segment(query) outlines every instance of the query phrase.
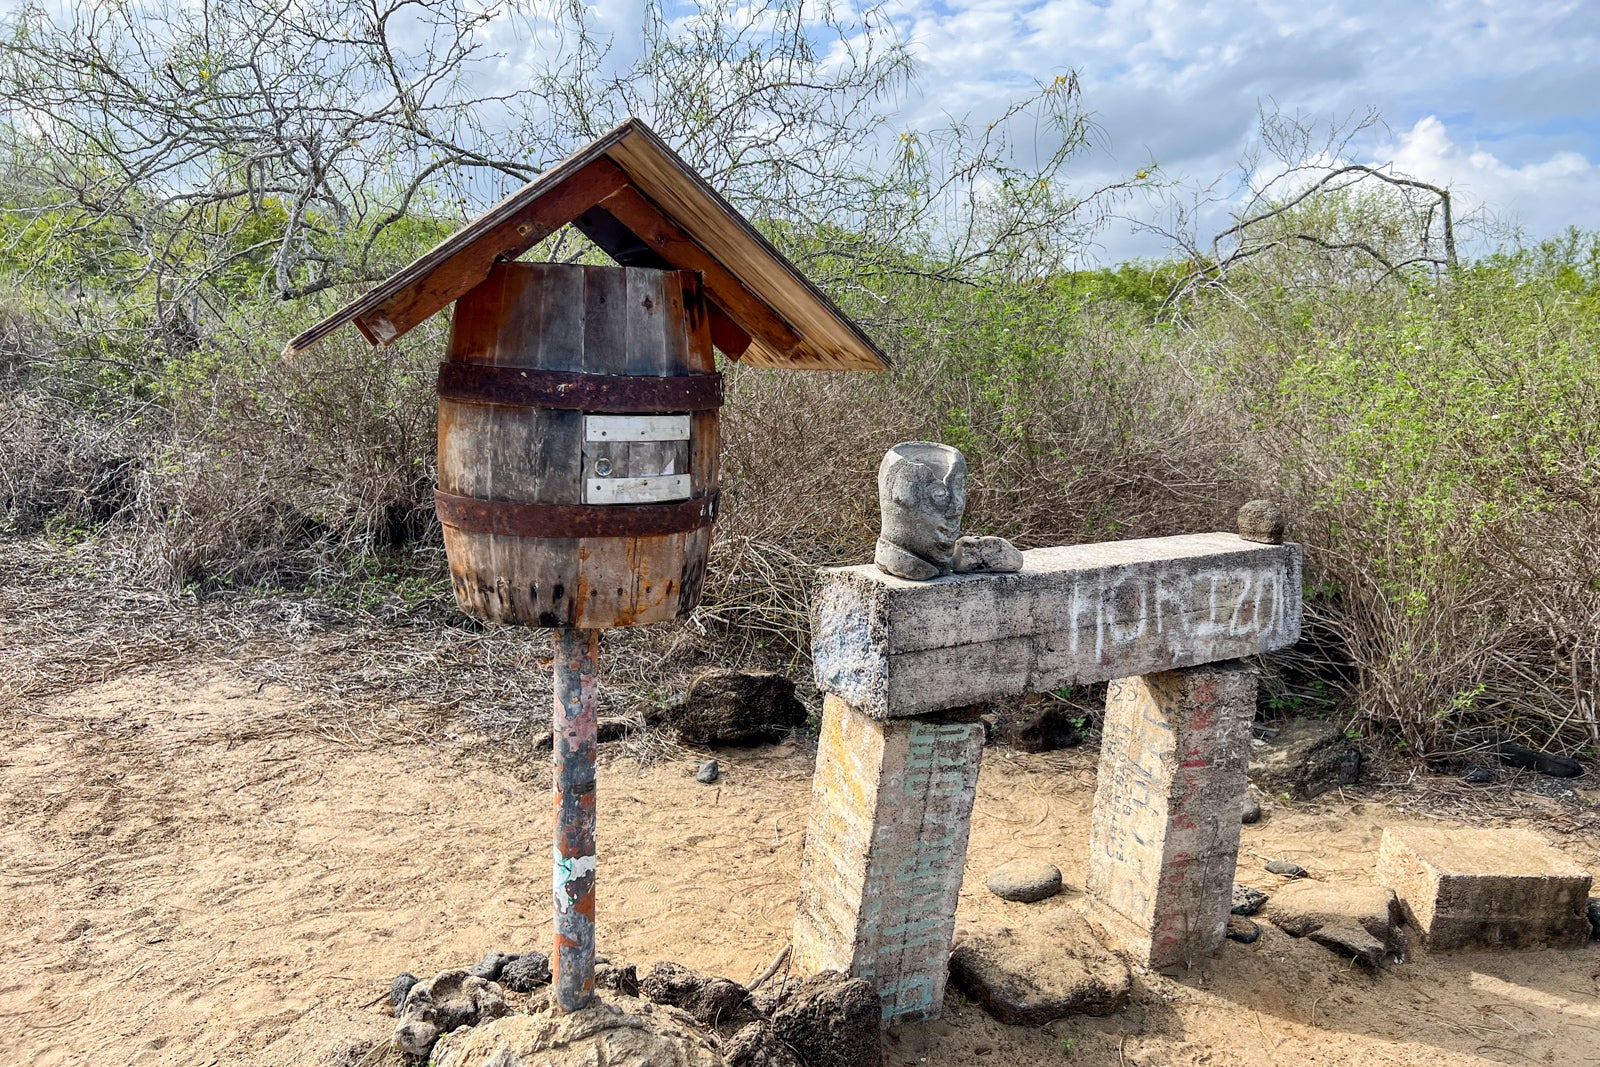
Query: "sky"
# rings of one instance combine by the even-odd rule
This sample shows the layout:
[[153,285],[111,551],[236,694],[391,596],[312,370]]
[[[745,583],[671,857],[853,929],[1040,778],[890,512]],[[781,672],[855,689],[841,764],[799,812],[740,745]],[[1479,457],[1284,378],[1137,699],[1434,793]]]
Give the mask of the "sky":
[[[1346,153],[1356,162],[1383,163],[1451,189],[1459,211],[1477,211],[1490,229],[1476,242],[1481,249],[1512,224],[1534,239],[1559,233],[1571,225],[1600,230],[1600,0],[1330,0],[1202,2],[1198,0],[891,0],[886,9],[919,58],[921,77],[902,114],[913,125],[936,124],[942,115],[990,115],[1029,87],[1072,67],[1081,77],[1083,103],[1101,128],[1100,148],[1073,166],[1079,179],[1090,185],[1158,161],[1164,175],[1204,185],[1234,169],[1250,149],[1262,108],[1300,115],[1317,123],[1344,121],[1374,109],[1385,119]],[[1112,260],[1161,251],[1149,240],[1123,230],[1105,236],[1100,256]],[[1210,210],[1220,222],[1225,204]]]

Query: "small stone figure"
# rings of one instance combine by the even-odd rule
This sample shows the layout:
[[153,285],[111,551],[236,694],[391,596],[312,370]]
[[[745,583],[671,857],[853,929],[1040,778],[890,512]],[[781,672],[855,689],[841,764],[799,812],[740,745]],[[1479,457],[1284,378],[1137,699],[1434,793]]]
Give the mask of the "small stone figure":
[[1022,554],[1004,538],[959,536],[966,500],[966,461],[958,449],[934,442],[904,442],[889,449],[879,467],[878,480],[882,524],[874,559],[880,570],[905,579],[923,581],[949,574],[985,571],[1012,572],[1022,570]]
[[883,571],[910,580],[928,580],[951,572],[966,498],[966,461],[958,449],[933,442],[905,442],[888,450],[878,469],[881,527],[874,560]]

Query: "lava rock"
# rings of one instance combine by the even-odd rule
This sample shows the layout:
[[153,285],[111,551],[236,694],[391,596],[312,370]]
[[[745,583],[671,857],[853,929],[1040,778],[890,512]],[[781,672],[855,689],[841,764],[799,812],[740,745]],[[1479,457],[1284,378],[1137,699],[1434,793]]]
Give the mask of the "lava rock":
[[1370,967],[1377,968],[1387,956],[1404,956],[1403,914],[1394,891],[1376,886],[1340,886],[1314,882],[1298,882],[1282,888],[1274,894],[1267,916],[1277,926],[1293,937],[1305,937],[1347,958],[1353,958]]
[[467,973],[472,976],[480,978],[493,982],[499,979],[506,963],[516,957],[509,957],[504,953],[492,950],[486,952],[480,961],[468,969]]
[[1269,499],[1254,499],[1241,506],[1237,514],[1237,527],[1240,538],[1258,543],[1279,544],[1283,542],[1286,525],[1282,510],[1277,503]]
[[1038,902],[1058,894],[1062,887],[1062,876],[1059,868],[1042,860],[1016,859],[1001,865],[988,876],[986,884],[990,891],[1005,900],[1024,903]]
[[1262,891],[1246,885],[1235,883],[1233,887],[1231,913],[1237,916],[1250,916],[1256,914],[1269,899],[1269,895]]
[[416,976],[408,972],[403,972],[396,976],[391,985],[390,992],[390,1000],[396,1016],[400,1014],[400,1009],[412,987],[416,985],[420,979]]
[[824,970],[787,992],[769,1020],[776,1037],[792,1050],[807,1067],[881,1067],[881,998],[870,981]]
[[1300,719],[1280,729],[1273,739],[1254,748],[1248,773],[1249,780],[1265,793],[1273,796],[1286,795],[1294,800],[1308,800],[1339,786],[1358,783],[1362,762],[1361,753],[1338,727],[1322,722]]
[[703,762],[699,767],[695,776],[697,781],[703,784],[713,784],[720,778],[720,767],[718,761],[714,759],[710,759]]
[[427,1056],[439,1037],[459,1028],[477,1026],[480,1022],[504,1016],[507,1010],[501,987],[464,970],[451,970],[412,985],[402,1005],[394,1035],[394,1042],[402,1051],[414,1056]]
[[597,963],[594,971],[596,988],[612,990],[622,996],[639,997],[641,992],[640,985],[635,966],[630,964]]
[[1058,704],[1048,704],[1026,713],[1017,719],[999,718],[997,734],[1002,741],[1021,751],[1032,753],[1040,753],[1078,746],[1083,740],[1082,715]]
[[1101,944],[1081,917],[1070,915],[1021,930],[1002,929],[970,935],[951,953],[950,982],[1002,1023],[1035,1026],[1069,1015],[1107,1016],[1119,1011],[1127,1004],[1131,983],[1129,968]]
[[795,682],[777,673],[745,672],[709,667],[693,674],[681,702],[646,712],[647,724],[669,728],[687,743],[705,745],[750,745],[780,741],[806,722],[806,708],[795,695]]
[[491,1063],[498,1067],[592,1067],[596,1064],[690,1067],[719,1067],[723,1062],[715,1050],[712,1039],[683,1013],[637,1000],[598,998],[576,1013],[560,1014],[546,1007],[531,1014],[512,1015],[448,1035],[438,1042],[429,1067],[480,1067]]
[[1260,925],[1247,918],[1234,915],[1229,917],[1225,933],[1226,938],[1244,944],[1252,944],[1258,940],[1261,934]]
[[1299,879],[1307,877],[1309,873],[1305,868],[1290,861],[1278,859],[1269,861],[1264,865],[1267,871],[1287,878]]
[[658,961],[638,984],[644,996],[657,1003],[679,1008],[704,1025],[713,1026],[731,1020],[748,999],[748,992],[743,986],[723,977],[705,975],[672,961]]
[[1591,927],[1590,940],[1600,940],[1600,898],[1589,898],[1587,908],[1587,917]]
[[1251,825],[1259,822],[1263,813],[1262,807],[1259,800],[1247,789],[1241,802],[1241,813],[1240,820],[1242,825]]
[[1564,756],[1548,753],[1511,742],[1501,742],[1495,753],[1503,763],[1516,768],[1533,770],[1539,773],[1560,778],[1569,778],[1582,776],[1584,772],[1582,765],[1575,760]]
[[510,990],[521,993],[530,993],[536,988],[550,984],[552,976],[548,957],[543,952],[529,951],[510,958],[505,962],[498,980],[501,985]]
[[737,1031],[722,1047],[721,1054],[725,1067],[805,1067],[794,1053],[777,1035],[768,1022],[754,1022]]

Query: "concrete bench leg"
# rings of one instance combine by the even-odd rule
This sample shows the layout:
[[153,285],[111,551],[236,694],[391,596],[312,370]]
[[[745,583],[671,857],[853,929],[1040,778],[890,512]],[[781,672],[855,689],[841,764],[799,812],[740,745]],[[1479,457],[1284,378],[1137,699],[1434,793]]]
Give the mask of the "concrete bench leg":
[[810,818],[804,847],[793,959],[805,974],[831,969],[874,981],[883,999],[884,1024],[937,1017],[941,1011],[983,741],[982,724],[921,717],[883,721],[868,718],[837,697],[826,696]]
[[1090,864],[1086,887],[1094,905],[1090,912],[1113,948],[1153,969],[1200,959],[1222,945],[1230,910],[1257,685],[1253,670],[1235,661],[1116,680],[1110,683],[1091,832]]

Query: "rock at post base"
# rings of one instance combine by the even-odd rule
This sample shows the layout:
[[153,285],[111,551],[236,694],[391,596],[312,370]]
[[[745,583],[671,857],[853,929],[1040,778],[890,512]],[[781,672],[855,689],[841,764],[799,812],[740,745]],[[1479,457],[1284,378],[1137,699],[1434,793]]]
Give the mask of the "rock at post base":
[[518,955],[505,963],[498,980],[501,985],[516,992],[529,993],[538,987],[551,983],[551,972],[548,958],[543,952],[529,951]]
[[822,971],[782,994],[773,1004],[771,1024],[776,1037],[794,1051],[806,1067],[880,1067],[882,1056],[882,1002],[874,986],[866,979],[852,978],[835,971]]
[[753,745],[780,741],[806,722],[806,708],[795,695],[795,682],[779,674],[710,668],[696,672],[690,679],[686,692],[680,703],[646,713],[648,725],[670,727],[685,743],[710,745]]
[[1297,881],[1281,888],[1273,895],[1267,916],[1274,924],[1294,937],[1305,937],[1347,958],[1353,958],[1370,967],[1377,968],[1388,956],[1403,957],[1406,948],[1403,930],[1403,916],[1395,893],[1388,888],[1376,886],[1342,886],[1306,881]]
[[1073,747],[1083,743],[1082,716],[1059,704],[1052,703],[1030,708],[1025,706],[1020,715],[1002,717],[996,732],[998,737],[1008,745],[1023,752],[1040,753]]
[[1231,914],[1238,916],[1254,916],[1269,899],[1268,894],[1251,886],[1235,883],[1232,892]]
[[1062,878],[1060,870],[1052,864],[1041,860],[1017,859],[1008,862],[995,869],[987,878],[986,885],[991,892],[1005,900],[1024,903],[1037,902],[1053,896],[1062,890]]
[[511,1016],[447,1035],[437,1044],[429,1067],[609,1067],[657,1067],[721,1067],[723,1062],[708,1037],[681,1011],[632,999],[597,996],[589,1006],[573,1014],[558,1014],[546,1006],[532,1014]]
[[679,1008],[699,1022],[711,1026],[729,1022],[748,999],[748,992],[743,986],[726,978],[701,974],[689,968],[671,961],[658,961],[638,984],[644,996],[655,1002]]
[[756,1022],[748,1025],[736,1032],[723,1046],[721,1052],[725,1067],[805,1067],[767,1022]]
[[1297,720],[1280,730],[1272,740],[1254,748],[1248,773],[1249,780],[1265,793],[1275,796],[1286,795],[1294,800],[1308,800],[1339,786],[1358,783],[1362,758],[1352,741],[1337,726],[1310,720]]
[[415,1056],[426,1056],[439,1038],[449,1032],[503,1016],[507,1010],[501,987],[482,978],[470,975],[464,970],[451,970],[415,984],[407,994],[399,1013],[393,1041],[402,1051]]
[[1102,945],[1080,916],[1070,915],[1031,925],[1023,931],[1004,929],[968,936],[951,955],[951,982],[963,993],[981,1005],[994,1018],[1008,1024],[1037,1026],[1071,1014],[1106,1016],[1120,1011],[1127,1003],[1132,979],[1127,966]]

